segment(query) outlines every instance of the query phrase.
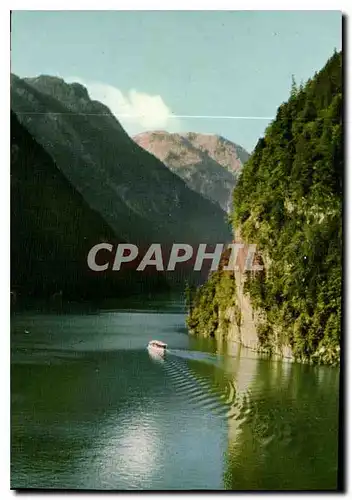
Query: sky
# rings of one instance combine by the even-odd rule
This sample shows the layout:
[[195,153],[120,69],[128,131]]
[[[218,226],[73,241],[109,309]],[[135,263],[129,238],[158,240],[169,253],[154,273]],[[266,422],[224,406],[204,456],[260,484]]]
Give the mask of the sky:
[[335,49],[340,50],[342,42],[341,12],[337,11],[13,11],[12,16],[11,55],[11,71],[21,77],[48,74],[63,77],[67,82],[77,81],[85,85],[91,97],[107,104],[130,135],[149,130],[166,130],[170,132],[192,132],[218,134],[240,145],[251,152],[282,102],[288,99],[293,76],[298,84],[304,82],[322,68]]

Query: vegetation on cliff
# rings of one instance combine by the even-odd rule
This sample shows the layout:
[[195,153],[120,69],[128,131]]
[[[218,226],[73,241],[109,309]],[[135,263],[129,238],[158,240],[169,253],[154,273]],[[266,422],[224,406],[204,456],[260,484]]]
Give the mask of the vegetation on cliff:
[[236,286],[234,274],[230,271],[223,271],[223,266],[228,263],[228,252],[224,252],[223,258],[218,271],[212,273],[209,278],[203,285],[196,289],[187,285],[185,294],[186,298],[186,306],[188,310],[187,325],[191,333],[194,333],[203,336],[215,337],[216,333],[220,332],[224,335],[226,335],[229,324],[228,314],[226,314],[229,307],[233,307],[235,311],[237,320],[239,321],[240,311],[236,303],[235,288]]
[[[332,364],[338,363],[340,346],[342,278],[342,210],[343,198],[342,53],[335,53],[329,60],[324,68],[303,86],[293,85],[290,100],[280,106],[275,119],[266,131],[265,137],[259,140],[253,154],[244,167],[234,192],[233,228],[240,233],[245,242],[256,243],[265,263],[265,271],[248,277],[244,290],[249,294],[253,308],[262,313],[263,321],[258,329],[259,342],[268,345],[279,342],[289,344],[296,359]],[[213,308],[211,301],[205,301],[202,314],[206,308]],[[201,304],[204,300],[198,298],[196,303]]]

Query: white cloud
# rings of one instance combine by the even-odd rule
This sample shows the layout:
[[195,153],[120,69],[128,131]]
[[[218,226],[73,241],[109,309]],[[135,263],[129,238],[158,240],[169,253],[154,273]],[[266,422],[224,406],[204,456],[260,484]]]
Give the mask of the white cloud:
[[180,120],[173,116],[171,109],[167,106],[163,99],[160,95],[152,95],[132,89],[124,94],[121,90],[114,86],[99,82],[88,82],[76,77],[64,78],[68,83],[77,82],[82,84],[87,88],[90,98],[104,103],[116,117],[126,130],[126,131],[132,135],[143,131],[161,129],[173,132],[180,130]]

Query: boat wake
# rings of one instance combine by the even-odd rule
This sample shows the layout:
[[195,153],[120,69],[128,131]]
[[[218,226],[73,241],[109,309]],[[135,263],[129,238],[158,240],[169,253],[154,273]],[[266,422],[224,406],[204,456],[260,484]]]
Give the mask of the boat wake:
[[[237,419],[239,425],[247,418],[251,411],[251,398],[248,390],[244,391],[239,391],[234,381],[225,377],[224,373],[221,373],[221,356],[195,351],[186,351],[171,349],[166,351],[166,357],[163,359],[159,358],[158,362],[161,362],[169,380],[173,386],[173,397],[180,399],[186,404],[190,404],[195,410],[210,411],[213,415],[229,419]],[[214,370],[219,370],[219,376],[209,378],[197,373],[195,368],[192,368],[189,364],[190,361],[201,361],[217,365]]]
[[220,364],[223,359],[223,355],[209,353],[198,351],[194,351],[175,349],[167,349],[167,352],[169,355],[188,360],[196,361],[207,362],[214,364]]

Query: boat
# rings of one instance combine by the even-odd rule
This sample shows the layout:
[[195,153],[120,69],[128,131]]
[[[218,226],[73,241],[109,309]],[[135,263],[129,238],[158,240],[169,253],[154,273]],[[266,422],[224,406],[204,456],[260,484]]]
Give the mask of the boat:
[[157,353],[161,355],[164,355],[167,348],[167,344],[163,342],[156,340],[151,340],[148,344],[148,350]]

